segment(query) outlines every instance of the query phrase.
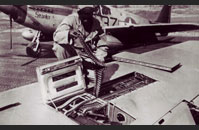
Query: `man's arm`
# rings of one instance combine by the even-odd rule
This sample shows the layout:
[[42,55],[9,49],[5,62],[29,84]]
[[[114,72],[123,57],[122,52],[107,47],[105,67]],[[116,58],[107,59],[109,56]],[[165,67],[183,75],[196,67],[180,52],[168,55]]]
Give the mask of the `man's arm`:
[[99,20],[95,18],[93,19],[94,21],[93,26],[94,26],[92,31],[95,32],[93,31],[98,31],[98,35],[100,35],[104,33],[104,31]]
[[57,28],[53,35],[53,39],[56,43],[63,44],[68,44],[69,42],[69,33],[72,28],[73,28],[73,24],[74,18],[73,16],[67,16],[61,23]]

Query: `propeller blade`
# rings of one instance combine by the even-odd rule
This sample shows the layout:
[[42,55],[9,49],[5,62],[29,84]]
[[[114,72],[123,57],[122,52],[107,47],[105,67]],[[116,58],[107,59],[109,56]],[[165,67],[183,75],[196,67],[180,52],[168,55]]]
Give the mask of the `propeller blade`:
[[10,14],[10,49],[12,49],[12,18]]

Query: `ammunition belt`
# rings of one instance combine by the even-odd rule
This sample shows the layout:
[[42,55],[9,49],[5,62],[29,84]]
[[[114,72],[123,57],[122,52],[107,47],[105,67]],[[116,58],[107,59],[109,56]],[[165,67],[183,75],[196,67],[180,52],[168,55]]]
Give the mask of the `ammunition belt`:
[[93,94],[97,97],[99,96],[99,94],[101,86],[103,79],[103,73],[105,69],[106,68],[99,68],[101,69],[96,69],[95,72],[95,85],[93,93],[94,92]]
[[91,49],[88,44],[84,42],[84,40],[83,35],[79,34],[80,42],[82,45],[85,52],[88,56],[96,65],[100,67],[104,67],[105,66],[104,62],[102,62],[98,59],[96,57],[93,53]]
[[85,52],[88,56],[96,65],[100,67],[100,68],[95,70],[95,83],[94,92],[93,94],[97,97],[98,97],[100,89],[102,83],[103,75],[103,71],[105,70],[105,66],[104,62],[102,62],[96,58],[96,57],[93,53],[90,47],[84,40],[83,35],[82,36],[79,32],[79,35],[80,41],[83,47]]

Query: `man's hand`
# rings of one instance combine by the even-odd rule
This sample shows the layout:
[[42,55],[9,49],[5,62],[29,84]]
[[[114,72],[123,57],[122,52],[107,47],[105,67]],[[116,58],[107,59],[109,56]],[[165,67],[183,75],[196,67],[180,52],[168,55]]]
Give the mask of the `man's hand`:
[[69,36],[71,39],[75,39],[79,37],[79,32],[78,32],[75,30],[70,30],[69,32]]
[[102,47],[100,49],[99,47],[95,53],[96,58],[102,62],[105,62],[105,58],[107,57],[108,53],[107,52],[107,48],[103,47],[105,48]]

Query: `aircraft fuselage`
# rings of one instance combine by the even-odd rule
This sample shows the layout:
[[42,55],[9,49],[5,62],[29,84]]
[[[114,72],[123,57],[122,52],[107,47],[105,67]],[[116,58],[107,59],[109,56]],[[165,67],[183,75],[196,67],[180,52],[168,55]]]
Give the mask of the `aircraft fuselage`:
[[[65,17],[66,16],[76,11],[78,7],[76,6],[78,5],[69,5],[65,6],[61,5],[24,5],[20,6],[4,5],[0,5],[0,10],[9,15],[14,19],[14,21],[25,26],[33,29],[38,30],[46,34],[52,34],[55,30],[56,28]],[[112,7],[102,6],[96,6],[96,9],[99,9],[94,14],[96,18],[100,20],[102,27],[120,25],[135,24],[146,24],[150,22],[148,20],[138,16],[122,11],[118,11],[118,9]],[[114,13],[117,12],[119,13]]]
[[[23,24],[25,26],[32,28],[36,30],[39,30],[43,32],[43,33],[50,34],[48,33],[52,34],[63,19],[66,16],[72,13],[74,9],[74,7],[72,6],[64,6],[66,7],[61,6],[59,7],[51,5],[46,6],[44,5],[31,5],[27,6],[27,12],[28,12],[25,18],[24,23],[20,23]],[[16,21],[17,23],[17,20]]]

